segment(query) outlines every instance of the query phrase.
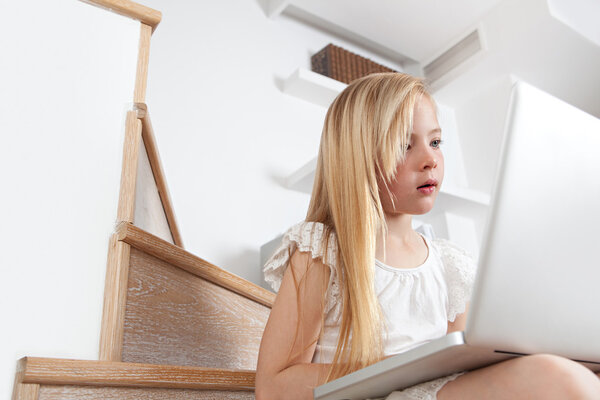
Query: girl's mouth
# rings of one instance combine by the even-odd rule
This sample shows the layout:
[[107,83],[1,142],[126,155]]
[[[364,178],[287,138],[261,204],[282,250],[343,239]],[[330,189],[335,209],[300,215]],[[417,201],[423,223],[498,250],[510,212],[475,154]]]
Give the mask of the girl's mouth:
[[418,191],[422,193],[427,195],[432,194],[435,192],[438,182],[434,179],[429,179],[431,180],[428,180],[422,185],[418,187],[417,188]]
[[432,194],[435,192],[436,186],[432,185],[425,185],[417,188],[418,191],[424,194],[428,194],[426,195]]

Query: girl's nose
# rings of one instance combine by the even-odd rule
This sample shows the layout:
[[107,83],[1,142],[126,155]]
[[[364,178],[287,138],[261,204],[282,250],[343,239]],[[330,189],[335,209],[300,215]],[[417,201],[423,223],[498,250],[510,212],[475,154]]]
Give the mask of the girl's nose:
[[425,155],[423,159],[422,169],[426,170],[429,169],[433,169],[437,167],[437,160],[434,153],[430,151],[425,154]]

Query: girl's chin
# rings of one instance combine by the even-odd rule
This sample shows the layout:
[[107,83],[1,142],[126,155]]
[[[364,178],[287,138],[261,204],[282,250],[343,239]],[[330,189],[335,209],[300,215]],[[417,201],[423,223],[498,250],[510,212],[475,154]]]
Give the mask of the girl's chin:
[[389,215],[392,216],[409,215],[413,216],[422,215],[429,213],[433,208],[433,205],[425,207],[412,208],[409,210],[395,210],[391,212],[385,211],[384,212]]
[[411,214],[414,215],[423,215],[429,213],[433,208],[434,207],[427,209],[423,210],[419,210]]
[[427,203],[428,204],[420,204],[417,208],[416,206],[413,211],[409,214],[416,215],[423,215],[429,213],[434,207],[435,202],[434,202],[432,198],[432,201]]
[[429,213],[434,207],[435,201],[437,196],[437,192],[435,195],[425,198],[421,198],[415,201],[414,200],[409,203],[405,205],[400,204],[396,204],[396,207],[392,209],[388,208],[384,205],[384,212],[390,216],[409,215],[423,215]]

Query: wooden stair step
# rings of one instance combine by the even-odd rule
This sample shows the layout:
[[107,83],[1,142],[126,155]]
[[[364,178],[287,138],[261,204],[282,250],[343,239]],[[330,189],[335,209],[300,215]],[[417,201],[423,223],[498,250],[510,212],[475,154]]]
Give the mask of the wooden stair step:
[[215,398],[248,399],[254,398],[255,371],[245,370],[233,370],[187,366],[146,364],[105,361],[79,360],[50,358],[25,357],[19,360],[13,396],[13,400],[98,398],[107,399],[132,399],[136,398],[157,399],[210,399]]

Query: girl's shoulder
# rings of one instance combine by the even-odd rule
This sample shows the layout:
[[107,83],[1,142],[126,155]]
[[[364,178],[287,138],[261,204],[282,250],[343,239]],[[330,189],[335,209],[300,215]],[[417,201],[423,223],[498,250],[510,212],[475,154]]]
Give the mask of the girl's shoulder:
[[446,270],[460,270],[466,272],[474,272],[476,268],[476,264],[472,255],[461,247],[450,241],[445,239],[436,238],[436,239],[431,240],[434,249],[440,257]]
[[470,299],[475,278],[477,266],[473,257],[465,250],[450,241],[443,239],[434,239],[431,243],[440,258],[446,283],[448,290],[448,297],[447,312],[449,321],[454,321],[457,315],[462,313],[466,310],[466,305]]
[[317,259],[330,268],[330,282],[335,282],[337,273],[336,268],[336,241],[334,232],[329,232],[329,237],[326,237],[328,230],[326,226],[319,222],[311,222],[303,221],[289,228],[284,234],[280,245],[266,263],[263,269],[265,281],[270,284],[274,291],[278,291],[284,274],[289,264],[290,258],[296,250],[310,254],[313,259]]

